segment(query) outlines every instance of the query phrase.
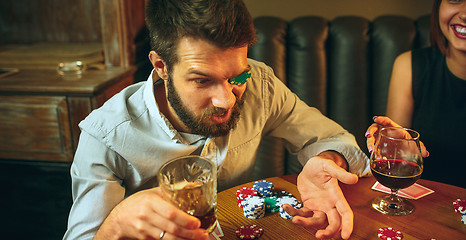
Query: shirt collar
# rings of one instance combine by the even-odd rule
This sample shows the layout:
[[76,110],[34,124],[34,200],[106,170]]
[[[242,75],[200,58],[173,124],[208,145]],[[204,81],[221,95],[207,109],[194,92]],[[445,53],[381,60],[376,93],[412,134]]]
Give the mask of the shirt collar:
[[161,113],[155,100],[154,86],[159,84],[163,84],[163,80],[159,79],[154,80],[153,76],[156,74],[153,68],[146,82],[144,88],[144,95],[143,97],[145,102],[148,107],[149,114],[156,122],[160,127],[173,141],[185,144],[190,144],[190,142],[181,136],[179,132],[177,131],[165,116]]

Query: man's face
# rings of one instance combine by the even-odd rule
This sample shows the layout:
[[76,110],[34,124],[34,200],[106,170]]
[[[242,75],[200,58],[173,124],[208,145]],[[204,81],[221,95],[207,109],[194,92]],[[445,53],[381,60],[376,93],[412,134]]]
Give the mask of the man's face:
[[210,137],[226,135],[231,129],[235,127],[238,120],[242,103],[242,98],[246,88],[246,84],[238,85],[231,84],[228,80],[240,75],[249,69],[247,62],[247,47],[227,49],[220,49],[213,45],[201,40],[190,38],[184,38],[179,42],[178,49],[178,61],[168,74],[168,78],[166,82],[167,96],[171,111],[175,112],[181,122],[193,133]]

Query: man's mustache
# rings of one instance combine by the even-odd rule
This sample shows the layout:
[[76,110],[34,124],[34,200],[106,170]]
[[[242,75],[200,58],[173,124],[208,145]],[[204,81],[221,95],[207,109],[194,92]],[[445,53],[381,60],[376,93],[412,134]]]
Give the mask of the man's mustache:
[[206,110],[203,115],[203,118],[212,117],[210,116],[215,116],[215,117],[224,115],[228,110],[226,109],[221,108],[217,107],[213,107]]

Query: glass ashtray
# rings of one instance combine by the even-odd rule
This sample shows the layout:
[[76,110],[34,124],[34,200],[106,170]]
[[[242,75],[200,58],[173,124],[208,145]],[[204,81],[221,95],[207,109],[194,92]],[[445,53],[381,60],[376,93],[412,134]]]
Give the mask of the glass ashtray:
[[57,67],[57,70],[58,74],[63,75],[77,74],[81,74],[85,72],[86,68],[86,64],[84,62],[80,61],[74,61],[72,62],[60,62]]

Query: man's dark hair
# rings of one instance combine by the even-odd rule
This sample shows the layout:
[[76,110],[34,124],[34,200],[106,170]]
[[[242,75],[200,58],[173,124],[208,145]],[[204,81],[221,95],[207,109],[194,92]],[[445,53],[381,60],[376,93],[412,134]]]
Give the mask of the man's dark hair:
[[179,40],[183,37],[191,37],[207,41],[215,45],[220,48],[233,48],[253,45],[257,39],[251,15],[242,1],[243,0],[148,0],[146,7],[146,24],[150,33],[150,40],[152,49],[163,59],[169,69],[178,61],[176,51],[176,47]]

